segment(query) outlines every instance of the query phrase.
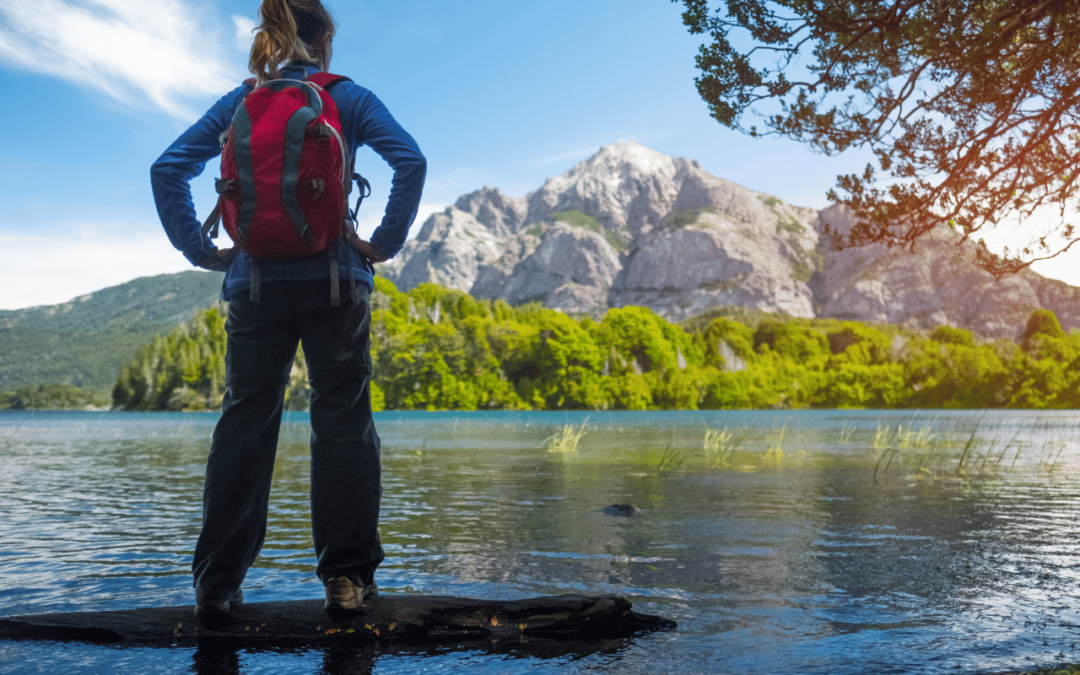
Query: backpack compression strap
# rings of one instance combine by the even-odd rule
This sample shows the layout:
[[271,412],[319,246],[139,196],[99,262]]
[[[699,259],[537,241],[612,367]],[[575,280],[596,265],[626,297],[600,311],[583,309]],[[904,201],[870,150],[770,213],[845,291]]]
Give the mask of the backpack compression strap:
[[[345,202],[346,213],[351,215],[354,221],[361,201],[364,197],[370,194],[370,184],[362,177],[354,172],[352,159],[350,163],[349,174],[345,180]],[[338,306],[340,302],[340,284],[338,262],[333,246],[327,252],[331,278],[331,306]],[[352,82],[351,78],[324,72],[318,72],[308,76],[307,80],[328,91],[330,87],[342,81]],[[349,271],[350,286],[354,303],[359,304],[360,300],[356,282],[353,277],[352,268],[349,259],[351,253],[350,246],[347,242],[345,246],[346,264]],[[356,210],[349,211],[348,196],[352,189],[352,180],[356,180],[360,186],[360,196],[358,200]]]
[[[346,213],[355,221],[360,204],[364,197],[370,195],[370,184],[361,176],[355,172],[355,157],[349,153],[343,139],[339,138],[345,153],[343,160],[348,167],[347,172],[343,179],[344,196]],[[353,81],[348,77],[322,72],[318,72],[307,77],[307,81],[315,84],[328,92],[333,100],[333,95],[329,91],[330,87],[342,81]],[[348,198],[352,191],[352,184],[355,180],[360,188],[360,196],[357,201],[356,208],[352,210],[349,209]]]

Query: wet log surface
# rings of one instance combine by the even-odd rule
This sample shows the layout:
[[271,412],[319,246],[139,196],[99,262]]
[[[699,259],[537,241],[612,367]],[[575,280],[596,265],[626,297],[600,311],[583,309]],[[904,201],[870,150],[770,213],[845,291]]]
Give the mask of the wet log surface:
[[20,640],[61,640],[116,644],[171,645],[200,644],[208,640],[255,646],[259,644],[317,643],[391,644],[494,643],[511,641],[580,642],[626,637],[649,631],[676,628],[674,621],[633,612],[630,602],[620,596],[565,595],[506,601],[386,593],[366,600],[360,611],[350,615],[331,615],[322,608],[322,599],[241,604],[234,607],[227,617],[205,621],[195,617],[193,606],[0,617],[0,638]]

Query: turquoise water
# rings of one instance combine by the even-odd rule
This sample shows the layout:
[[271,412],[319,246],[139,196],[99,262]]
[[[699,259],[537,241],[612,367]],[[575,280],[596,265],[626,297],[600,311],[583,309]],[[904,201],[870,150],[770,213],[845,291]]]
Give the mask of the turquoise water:
[[[550,657],[448,649],[389,651],[325,648],[210,653],[192,648],[128,648],[43,642],[0,642],[1,673],[221,672],[246,673],[566,672],[575,673],[984,673],[1080,661],[1080,415],[1075,413],[782,411],[695,413],[384,413],[376,417],[384,443],[383,538],[389,557],[377,576],[382,592],[440,594],[506,599],[563,593],[624,593],[639,611],[675,619],[679,629]],[[0,423],[0,616],[192,604],[188,565],[198,530],[203,466],[215,414],[1,413]],[[243,588],[248,602],[320,597],[308,525],[306,416],[298,415],[284,426],[276,469],[268,542]],[[548,452],[544,441],[566,424],[585,425],[586,433],[574,452]],[[707,429],[726,431],[731,449],[708,461],[703,444]],[[604,515],[603,507],[630,502],[644,510],[631,519]]]

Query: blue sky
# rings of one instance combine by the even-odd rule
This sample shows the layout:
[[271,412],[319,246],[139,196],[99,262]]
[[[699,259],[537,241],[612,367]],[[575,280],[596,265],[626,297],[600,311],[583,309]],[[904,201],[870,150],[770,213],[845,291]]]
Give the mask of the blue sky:
[[[542,4],[498,1],[396,0],[392,2],[328,0],[339,26],[331,69],[374,91],[418,142],[430,161],[421,219],[485,185],[519,197],[610,143],[633,140],[665,154],[697,159],[710,173],[804,206],[822,207],[838,173],[862,169],[866,156],[821,157],[792,142],[746,138],[713,122],[694,88],[694,59],[699,41],[681,25],[680,6],[665,0],[550,0]],[[250,0],[5,0],[0,5],[0,88],[6,120],[0,134],[0,310],[56,303],[140,276],[192,269],[163,235],[151,197],[147,170],[155,158],[217,99],[246,76],[247,52],[259,2]],[[389,188],[390,173],[374,153],[362,149],[357,168],[373,182],[374,198],[365,205],[366,227],[374,226]],[[201,215],[213,207],[212,179],[218,168],[212,162],[194,188]],[[1080,283],[1065,260],[1040,272]]]

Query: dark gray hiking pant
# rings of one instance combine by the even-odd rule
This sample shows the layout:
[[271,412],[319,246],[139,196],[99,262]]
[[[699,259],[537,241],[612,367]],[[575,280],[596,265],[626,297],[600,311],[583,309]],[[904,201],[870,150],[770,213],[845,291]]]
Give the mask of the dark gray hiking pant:
[[266,284],[260,302],[251,302],[245,292],[230,300],[227,323],[226,390],[207,465],[203,502],[203,524],[192,564],[197,597],[211,602],[230,598],[238,589],[265,540],[269,496],[285,392],[298,343],[302,343],[311,387],[311,520],[320,580],[345,574],[358,584],[371,584],[375,570],[384,557],[377,530],[381,492],[380,442],[372,420],[369,385],[372,372],[369,341],[370,313],[365,292],[357,304],[348,292],[341,293],[341,307],[330,307],[329,280]]

